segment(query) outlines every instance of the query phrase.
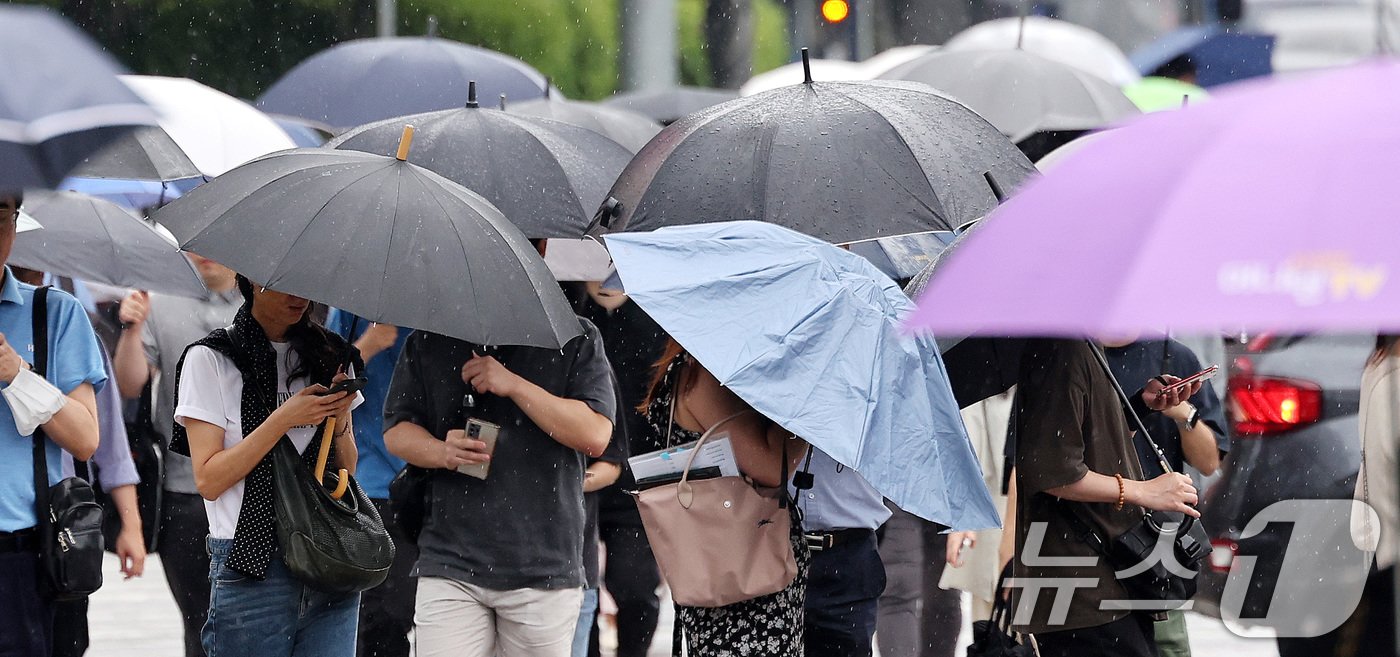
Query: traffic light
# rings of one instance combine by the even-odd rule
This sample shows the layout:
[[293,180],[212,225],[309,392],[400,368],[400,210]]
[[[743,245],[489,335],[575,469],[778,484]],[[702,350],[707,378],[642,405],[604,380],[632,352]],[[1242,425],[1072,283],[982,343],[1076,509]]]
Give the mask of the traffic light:
[[832,25],[840,24],[849,17],[851,8],[849,0],[822,0],[820,6],[820,13],[822,18],[827,24]]

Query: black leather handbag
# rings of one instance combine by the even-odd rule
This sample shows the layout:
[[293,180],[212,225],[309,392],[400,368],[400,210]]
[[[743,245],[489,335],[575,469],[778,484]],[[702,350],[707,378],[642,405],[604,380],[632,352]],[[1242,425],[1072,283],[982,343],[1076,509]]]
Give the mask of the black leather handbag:
[[[35,507],[41,571],[41,590],[51,600],[79,600],[98,590],[102,584],[103,535],[102,528],[103,508],[97,503],[94,489],[86,480],[71,476],[49,488],[46,441],[43,429],[39,428],[33,434],[33,465],[35,493]],[[45,373],[48,359],[47,298],[48,286],[35,291],[33,314],[34,372],[42,377]]]
[[[989,620],[975,621],[972,625],[972,642],[967,649],[967,657],[1035,657],[1036,653],[1033,645],[1023,644],[1018,638],[1018,633],[1011,630],[1011,603],[1004,595],[1004,582],[1011,568],[1009,564],[1001,574],[995,590],[992,614]],[[1029,635],[1019,635],[1026,640],[1030,640]]]
[[330,593],[354,593],[374,587],[383,582],[387,576],[395,554],[395,546],[375,507],[351,476],[343,496],[335,500],[327,486],[334,489],[338,483],[336,473],[325,473],[325,484],[317,481],[289,439],[284,436],[272,450],[276,525],[284,562],[293,576],[311,588]]

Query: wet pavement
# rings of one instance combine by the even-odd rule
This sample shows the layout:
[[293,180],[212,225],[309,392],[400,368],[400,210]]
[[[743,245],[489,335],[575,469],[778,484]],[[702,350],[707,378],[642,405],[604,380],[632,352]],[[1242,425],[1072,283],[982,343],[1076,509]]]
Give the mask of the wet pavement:
[[[91,647],[87,655],[91,657],[180,657],[182,646],[178,613],[166,587],[157,556],[148,559],[145,577],[123,582],[115,560],[110,554],[105,564],[106,585],[91,599],[90,620]],[[1196,614],[1189,614],[1188,621],[1194,657],[1276,657],[1278,653],[1270,637],[1242,638],[1231,633],[1217,620]],[[651,654],[660,657],[669,655],[671,618],[669,613],[664,613]],[[970,635],[965,628],[957,653],[962,655]],[[605,648],[612,638],[605,633],[603,640]]]

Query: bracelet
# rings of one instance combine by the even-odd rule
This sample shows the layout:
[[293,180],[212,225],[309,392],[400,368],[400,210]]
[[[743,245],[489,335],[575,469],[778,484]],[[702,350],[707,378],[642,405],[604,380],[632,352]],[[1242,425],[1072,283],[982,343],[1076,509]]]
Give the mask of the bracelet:
[[1125,484],[1124,479],[1121,474],[1114,474],[1117,481],[1119,492],[1117,501],[1114,507],[1114,511],[1122,511],[1125,504]]

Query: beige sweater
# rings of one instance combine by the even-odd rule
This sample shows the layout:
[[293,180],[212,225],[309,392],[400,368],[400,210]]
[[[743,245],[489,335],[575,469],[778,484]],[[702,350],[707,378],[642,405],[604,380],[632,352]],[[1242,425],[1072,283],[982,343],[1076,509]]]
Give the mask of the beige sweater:
[[1379,528],[1374,525],[1364,507],[1354,507],[1351,519],[1352,536],[1357,546],[1367,550],[1375,550],[1377,568],[1388,568],[1397,562],[1397,531],[1400,527],[1400,500],[1397,491],[1397,455],[1400,445],[1400,417],[1395,413],[1400,406],[1400,356],[1390,355],[1381,360],[1368,363],[1362,377],[1360,408],[1360,434],[1363,453],[1362,466],[1355,489],[1355,498],[1368,503],[1379,517]]

